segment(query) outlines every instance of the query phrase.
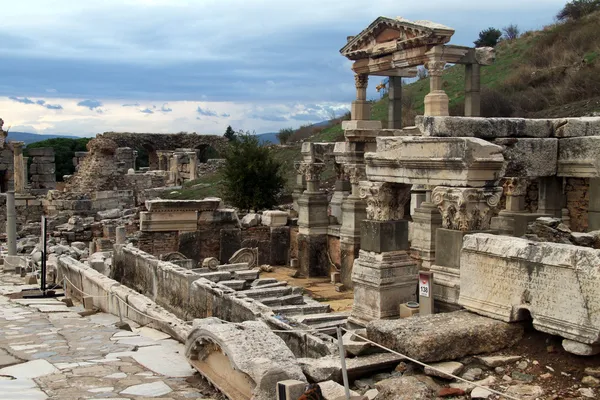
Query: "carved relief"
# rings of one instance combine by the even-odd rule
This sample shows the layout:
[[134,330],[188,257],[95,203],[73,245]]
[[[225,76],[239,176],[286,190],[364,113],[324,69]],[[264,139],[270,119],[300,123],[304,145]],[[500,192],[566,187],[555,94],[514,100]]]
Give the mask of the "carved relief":
[[306,181],[316,181],[320,180],[320,176],[323,171],[325,167],[324,163],[301,162],[297,162],[294,164],[297,172],[305,177]]
[[411,185],[362,181],[360,184],[360,197],[366,200],[366,205],[367,219],[372,220],[380,221],[401,220],[404,216],[404,210],[406,203],[410,200],[411,192]]
[[256,267],[258,263],[258,248],[242,248],[234,253],[230,259],[229,258],[229,263],[235,264],[240,263],[248,263],[248,268],[250,269]]
[[0,117],[0,149],[3,149],[6,142],[6,137],[7,139],[8,132],[3,130],[4,121]]
[[442,224],[443,228],[465,231],[487,230],[490,226],[490,222],[493,215],[499,204],[503,191],[503,187],[481,188],[466,188],[436,187],[432,193],[432,202],[437,205],[442,215]]
[[527,179],[521,178],[511,177],[507,177],[509,178],[505,178],[503,186],[505,195],[510,196],[525,196],[527,193],[527,188],[529,183]]
[[204,258],[204,259],[202,263],[202,267],[207,268],[211,270],[216,270],[220,263],[218,259],[214,257],[210,257],[208,258]]

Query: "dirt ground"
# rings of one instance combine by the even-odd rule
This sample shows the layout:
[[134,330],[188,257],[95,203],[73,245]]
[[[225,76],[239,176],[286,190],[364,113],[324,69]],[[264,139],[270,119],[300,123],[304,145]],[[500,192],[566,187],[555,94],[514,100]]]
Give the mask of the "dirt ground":
[[331,306],[332,311],[344,312],[348,312],[352,310],[353,298],[353,290],[347,290],[339,293],[331,282],[329,278],[293,278],[292,276],[296,271],[296,269],[287,267],[273,267],[273,272],[261,272],[261,278],[274,278],[283,281],[287,281],[289,285],[296,286],[304,288],[309,295],[317,301],[326,303]]

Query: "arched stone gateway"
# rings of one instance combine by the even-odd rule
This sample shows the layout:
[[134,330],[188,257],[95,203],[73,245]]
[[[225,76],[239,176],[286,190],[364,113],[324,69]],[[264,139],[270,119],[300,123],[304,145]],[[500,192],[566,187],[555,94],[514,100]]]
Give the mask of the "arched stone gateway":
[[294,356],[283,340],[273,333],[262,321],[248,321],[238,324],[227,323],[216,318],[196,319],[193,328],[186,341],[186,356],[191,365],[195,368],[231,400],[271,400],[276,398],[276,384],[280,381],[293,379],[306,382],[306,379]]

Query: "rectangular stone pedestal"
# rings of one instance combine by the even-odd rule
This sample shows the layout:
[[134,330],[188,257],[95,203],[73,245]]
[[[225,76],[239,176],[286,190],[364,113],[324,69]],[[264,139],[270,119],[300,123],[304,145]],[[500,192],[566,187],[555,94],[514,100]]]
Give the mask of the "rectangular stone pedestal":
[[361,222],[361,249],[367,251],[379,253],[402,250],[408,250],[408,221],[404,220],[392,221],[381,221],[365,220]]
[[354,302],[352,314],[350,318],[351,322],[365,326],[369,321],[381,319],[391,319],[399,317],[399,305],[416,299],[416,292],[418,280],[418,268],[416,264],[406,251],[397,251],[381,253],[377,253],[360,250],[359,258],[355,260],[352,276],[354,287]]
[[360,241],[347,238],[342,238],[340,241],[341,263],[341,281],[345,288],[353,288],[352,275],[354,261],[358,258],[360,249]]
[[546,214],[522,212],[511,212],[504,210],[499,213],[498,217],[493,217],[491,221],[491,228],[500,234],[518,237],[521,237],[526,234],[528,224],[532,223],[538,218],[551,215]]
[[330,267],[329,260],[327,254],[327,235],[312,235],[298,234],[297,240],[298,242],[298,247],[299,273],[301,277],[329,277]]
[[415,209],[413,215],[411,249],[411,255],[422,263],[420,268],[429,269],[435,260],[436,242],[436,230],[441,227],[442,223],[441,215],[438,209],[434,204],[423,202],[419,208]]

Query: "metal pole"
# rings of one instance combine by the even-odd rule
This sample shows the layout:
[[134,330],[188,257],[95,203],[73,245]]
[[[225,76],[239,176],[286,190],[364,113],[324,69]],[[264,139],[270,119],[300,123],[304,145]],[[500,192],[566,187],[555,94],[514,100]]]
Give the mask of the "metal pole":
[[342,338],[342,331],[340,326],[337,326],[336,330],[337,330],[338,343],[341,363],[342,364],[342,368],[343,380],[345,391],[346,400],[350,400],[350,392],[346,365],[345,356],[345,351]]
[[46,295],[46,273],[47,267],[46,263],[47,251],[47,225],[46,216],[42,216],[41,223],[42,256],[41,263],[41,290],[44,295]]
[[8,191],[6,194],[7,220],[6,222],[8,255],[12,256],[16,256],[17,252],[16,247],[16,216],[15,199],[15,195],[14,191]]

